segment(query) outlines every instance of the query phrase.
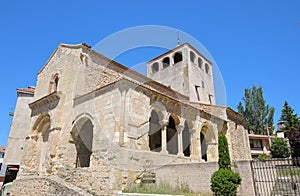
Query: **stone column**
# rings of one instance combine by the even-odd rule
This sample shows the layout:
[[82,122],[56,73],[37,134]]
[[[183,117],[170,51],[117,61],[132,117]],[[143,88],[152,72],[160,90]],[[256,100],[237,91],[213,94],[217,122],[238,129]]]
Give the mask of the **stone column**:
[[176,126],[178,138],[178,154],[176,154],[180,157],[183,157],[184,156],[183,149],[183,143],[182,132],[184,128],[184,125],[180,124]]
[[193,122],[194,128],[189,130],[192,135],[191,144],[193,150],[192,150],[191,154],[191,158],[198,160],[200,160],[202,159],[201,146],[201,140],[200,136],[201,130],[201,124],[203,124],[199,121],[197,120]]
[[166,120],[164,120],[160,122],[161,126],[162,126],[161,135],[161,149],[160,153],[167,154],[168,154],[167,147],[167,129],[168,121]]

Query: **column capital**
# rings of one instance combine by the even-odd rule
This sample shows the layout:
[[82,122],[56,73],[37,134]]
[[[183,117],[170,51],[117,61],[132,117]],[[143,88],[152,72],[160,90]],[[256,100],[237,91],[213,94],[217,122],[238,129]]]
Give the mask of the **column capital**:
[[159,120],[159,124],[162,126],[167,126],[169,123],[169,121],[165,119],[164,119],[160,121]]
[[183,131],[184,127],[184,125],[182,124],[178,124],[180,125],[176,125],[176,129],[178,133],[181,133]]

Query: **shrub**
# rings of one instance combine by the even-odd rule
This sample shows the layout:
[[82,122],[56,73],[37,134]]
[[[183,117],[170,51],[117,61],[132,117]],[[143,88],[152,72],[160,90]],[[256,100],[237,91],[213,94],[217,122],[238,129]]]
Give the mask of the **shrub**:
[[290,156],[290,154],[289,149],[287,144],[284,140],[283,138],[275,138],[271,140],[273,141],[272,142],[270,150],[273,158],[285,158]]
[[230,156],[229,152],[227,139],[225,135],[224,134],[220,134],[218,138],[219,142],[218,148],[219,156],[218,162],[219,166],[219,168],[224,168],[222,169],[230,168]]
[[215,196],[231,196],[236,195],[238,186],[241,184],[241,178],[238,173],[234,173],[231,169],[219,169],[212,175],[211,182],[211,189],[214,193]]
[[264,161],[270,158],[270,156],[266,154],[262,154],[258,156],[258,158],[260,161]]

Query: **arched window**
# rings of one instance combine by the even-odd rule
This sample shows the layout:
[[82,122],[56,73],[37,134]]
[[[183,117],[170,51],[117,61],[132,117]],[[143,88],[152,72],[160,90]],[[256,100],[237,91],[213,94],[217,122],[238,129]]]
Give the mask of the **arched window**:
[[190,61],[194,63],[195,59],[195,53],[191,51],[190,52]]
[[174,56],[174,64],[175,64],[182,61],[183,59],[182,52],[176,52]]
[[152,64],[152,73],[155,73],[159,71],[159,66],[158,62],[156,62]]
[[203,61],[199,56],[198,61],[198,66],[201,70],[202,69]]
[[166,68],[170,66],[170,59],[171,58],[167,57],[163,59],[163,68]]
[[57,74],[54,79],[54,91],[57,92],[58,90],[59,78]]
[[208,75],[209,73],[210,69],[209,71],[209,66],[206,62],[205,65],[205,71]]
[[58,91],[59,79],[59,75],[57,74],[55,74],[51,79],[49,87],[49,93],[57,92]]

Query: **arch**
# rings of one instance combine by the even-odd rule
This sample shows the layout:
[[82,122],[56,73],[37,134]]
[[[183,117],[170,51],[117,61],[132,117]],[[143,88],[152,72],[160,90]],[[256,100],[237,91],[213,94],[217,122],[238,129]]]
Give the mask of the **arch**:
[[166,68],[170,66],[170,58],[169,57],[165,57],[163,60],[163,68]]
[[184,156],[190,156],[191,154],[190,150],[191,140],[190,128],[189,123],[186,121],[185,120],[184,127],[183,132],[182,132],[183,152]]
[[194,52],[192,51],[190,51],[190,61],[194,63],[195,62],[195,58],[196,56]]
[[58,91],[59,81],[59,74],[57,73],[53,75],[50,82],[49,89],[49,93],[57,92]]
[[203,61],[199,56],[198,58],[198,66],[201,70],[202,69]]
[[201,126],[200,137],[201,144],[200,142],[201,148],[201,156],[203,160],[207,161],[211,161],[209,157],[211,157],[212,156],[208,153],[214,153],[209,151],[211,150],[208,148],[212,147],[209,145],[212,144],[215,140],[215,135],[213,129],[213,127],[208,123],[204,123],[202,127]]
[[155,73],[159,71],[159,64],[160,63],[156,62],[154,63],[153,63],[151,67],[152,67],[152,73]]
[[49,158],[50,154],[48,150],[48,145],[49,135],[51,127],[51,123],[50,116],[48,113],[43,113],[45,114],[41,114],[36,120],[33,126],[33,131],[35,131],[37,135],[36,134],[35,141],[38,143],[35,143],[36,151],[35,157],[38,169],[41,170],[45,169],[45,164]]
[[208,64],[206,62],[205,65],[205,71],[208,75],[210,70],[210,69]]
[[175,115],[170,115],[169,118],[169,122],[167,126],[167,151],[171,154],[177,155],[178,153],[178,134],[176,129],[176,125],[179,124],[175,122],[178,121],[178,120]]
[[181,50],[180,52],[176,52],[174,56],[174,64],[181,62],[183,60],[183,56]]
[[77,154],[76,161],[76,167],[89,167],[90,165],[90,158],[92,153],[93,133],[94,126],[91,119],[86,116],[84,116],[76,120],[74,125],[71,131],[71,134],[73,138],[76,149]]
[[160,152],[161,150],[162,143],[161,136],[161,128],[160,121],[158,113],[154,110],[153,111],[152,109],[151,114],[149,121],[149,131],[148,135],[149,139],[149,147],[151,151]]
[[37,119],[34,124],[32,129],[34,130],[32,131],[37,131],[37,133],[41,132],[43,136],[44,134],[45,136],[46,131],[50,129],[51,125],[50,119],[50,115],[47,113],[43,114],[41,114]]

